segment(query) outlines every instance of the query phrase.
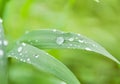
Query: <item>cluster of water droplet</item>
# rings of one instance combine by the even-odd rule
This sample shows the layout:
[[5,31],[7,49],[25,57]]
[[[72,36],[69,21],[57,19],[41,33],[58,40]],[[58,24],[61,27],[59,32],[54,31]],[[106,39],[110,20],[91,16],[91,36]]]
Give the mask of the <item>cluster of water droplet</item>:
[[[83,37],[79,34],[75,34],[77,35],[73,35],[72,37],[64,37],[64,35],[62,36],[60,36],[56,38],[56,42],[57,44],[63,46],[61,45],[66,46],[67,44],[67,48],[74,48],[72,49],[80,48],[80,47],[86,50],[91,51],[91,47],[90,49],[87,45],[91,45],[91,46],[95,47],[96,45],[91,44],[84,39],[82,39]],[[84,44],[84,48],[83,46],[81,47],[82,44]],[[55,30],[54,31],[55,33]],[[65,42],[66,42],[66,43],[65,44]],[[85,48],[85,46],[86,46],[86,47]]]
[[[3,46],[7,46],[8,45],[8,41],[7,40],[3,40],[2,37],[2,29],[0,29],[0,46],[2,47]],[[1,48],[0,51],[0,57],[4,55],[4,52]],[[2,23],[2,20],[0,18],[0,23]]]
[[[14,55],[16,59],[18,59],[23,62],[31,63],[31,56],[30,58],[29,53],[30,53],[33,51],[29,52],[29,51],[25,49],[26,45],[25,43],[21,43],[23,44],[19,46],[17,50],[17,52],[19,55],[19,56],[14,53],[11,53],[11,55]],[[38,58],[39,56],[40,55],[34,54],[33,57]],[[33,54],[31,54],[31,55],[32,55]]]

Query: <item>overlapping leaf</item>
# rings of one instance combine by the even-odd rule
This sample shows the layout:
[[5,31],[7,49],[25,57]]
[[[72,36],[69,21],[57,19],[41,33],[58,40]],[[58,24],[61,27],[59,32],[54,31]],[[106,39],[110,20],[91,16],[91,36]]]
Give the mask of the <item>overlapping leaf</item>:
[[48,54],[49,53],[44,52],[44,51],[37,48],[28,44],[23,43],[17,46],[8,53],[8,56],[14,58],[15,58],[23,62],[25,62],[31,64],[36,67],[45,72],[51,73],[52,74],[57,77],[63,81],[62,84],[80,84],[76,77],[73,74],[66,66],[56,59]]
[[7,73],[6,75],[7,69],[7,59],[5,55],[4,42],[4,33],[2,25],[2,20],[0,18],[0,84],[7,84]]

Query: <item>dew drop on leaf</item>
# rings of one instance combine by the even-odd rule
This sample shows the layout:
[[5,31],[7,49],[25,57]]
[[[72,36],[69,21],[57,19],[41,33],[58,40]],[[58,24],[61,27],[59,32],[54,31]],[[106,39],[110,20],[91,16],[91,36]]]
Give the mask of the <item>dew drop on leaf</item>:
[[27,58],[27,61],[30,62],[30,58]]
[[58,30],[54,29],[53,28],[53,32],[56,32]]
[[68,83],[62,82],[59,84],[66,84]]
[[6,40],[4,40],[3,43],[6,47],[8,45],[8,41]]
[[3,50],[0,50],[0,56],[3,56],[4,53]]
[[35,55],[35,58],[38,58],[39,56],[40,55]]
[[79,36],[80,36],[80,34],[76,34]]
[[19,47],[18,50],[18,52],[21,52],[22,51],[22,47]]
[[20,59],[20,61],[23,61],[23,59]]
[[74,40],[74,38],[70,38],[67,40],[72,41]]
[[57,37],[56,42],[59,46],[60,45],[63,44],[64,40],[64,38],[62,37]]
[[21,44],[24,46],[26,46],[26,44],[24,43]]
[[39,40],[34,40],[37,42],[39,42]]
[[91,51],[91,49],[87,47],[86,46],[85,50]]
[[91,44],[95,47],[98,47],[94,44]]
[[78,40],[78,42],[83,43],[85,41],[82,40]]

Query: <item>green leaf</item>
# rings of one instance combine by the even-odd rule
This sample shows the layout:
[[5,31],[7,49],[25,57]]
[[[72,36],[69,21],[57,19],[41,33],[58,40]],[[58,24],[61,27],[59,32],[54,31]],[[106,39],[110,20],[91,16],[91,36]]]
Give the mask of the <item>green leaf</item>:
[[20,40],[22,42],[24,42],[32,45],[37,47],[41,49],[54,49],[52,48],[60,49],[64,48],[67,49],[65,48],[72,49],[79,49],[95,52],[101,54],[107,57],[120,64],[120,62],[114,57],[105,49],[100,45],[92,40],[86,37],[79,34],[71,33],[66,33],[59,31],[58,31],[54,29],[55,30],[35,30],[31,32],[25,34]]
[[0,83],[3,84],[7,84],[7,57],[5,55],[4,42],[4,33],[2,25],[2,20],[0,18]]
[[73,74],[65,65],[50,55],[44,51],[37,48],[28,44],[23,43],[19,45],[12,49],[8,54],[9,57],[12,57],[17,59],[23,62],[25,62],[31,64],[36,67],[43,71],[48,72],[52,74],[62,80],[64,84],[80,84],[76,77]]

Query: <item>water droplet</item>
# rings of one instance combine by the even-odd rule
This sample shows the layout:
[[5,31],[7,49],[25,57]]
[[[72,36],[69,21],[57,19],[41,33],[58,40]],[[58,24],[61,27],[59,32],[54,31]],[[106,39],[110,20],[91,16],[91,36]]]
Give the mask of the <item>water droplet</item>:
[[87,47],[86,46],[85,50],[91,51],[91,49]]
[[6,40],[5,39],[3,43],[6,47],[8,45],[8,41]]
[[4,22],[3,21],[0,17],[0,23]]
[[62,82],[59,84],[66,84],[68,83]]
[[20,59],[20,61],[23,61],[23,59]]
[[56,32],[58,30],[54,29],[53,28],[53,32]]
[[24,46],[26,46],[26,44],[24,43],[21,44]]
[[95,47],[98,47],[94,44],[91,44]]
[[17,58],[19,57],[15,56],[16,59],[19,59]]
[[60,45],[63,44],[64,40],[64,38],[62,37],[57,37],[56,42],[59,46]]
[[79,36],[80,36],[80,34],[76,34]]
[[30,31],[25,31],[25,34],[28,34],[29,32]]
[[26,60],[23,60],[23,62],[26,62]]
[[4,53],[3,50],[0,50],[0,56],[3,56]]
[[85,41],[82,40],[78,40],[78,42],[83,43]]
[[35,55],[35,58],[38,58],[39,56],[40,55]]
[[27,61],[30,62],[30,58],[27,58]]
[[67,40],[72,41],[74,40],[74,38],[70,38]]
[[18,50],[18,52],[21,52],[22,51],[22,47],[19,47]]
[[39,40],[34,40],[37,42],[39,42]]
[[93,0],[98,3],[101,1],[99,0]]

